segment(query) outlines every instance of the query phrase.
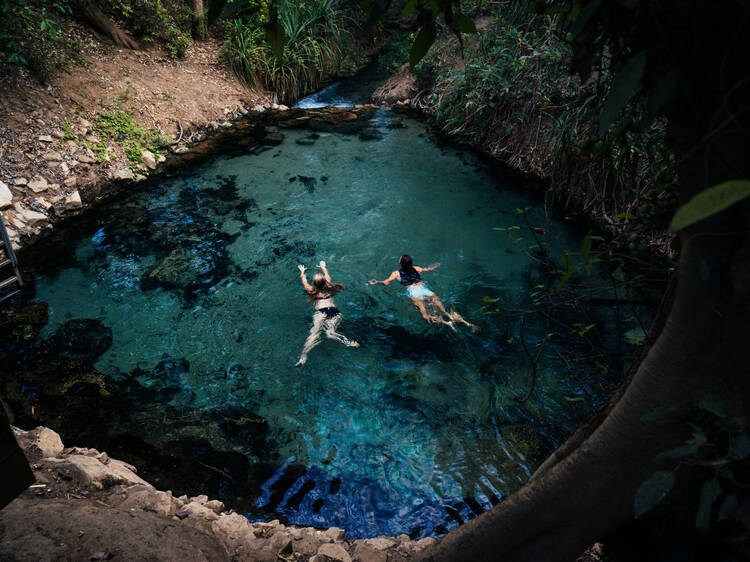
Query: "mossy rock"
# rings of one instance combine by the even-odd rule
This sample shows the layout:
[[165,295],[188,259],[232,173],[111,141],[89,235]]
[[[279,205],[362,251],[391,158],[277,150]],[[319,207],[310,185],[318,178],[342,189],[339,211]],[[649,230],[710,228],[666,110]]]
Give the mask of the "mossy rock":
[[47,303],[31,303],[33,304],[18,305],[9,307],[0,311],[0,333],[4,342],[8,342],[16,344],[32,341],[36,339],[40,331],[48,322],[48,307]]

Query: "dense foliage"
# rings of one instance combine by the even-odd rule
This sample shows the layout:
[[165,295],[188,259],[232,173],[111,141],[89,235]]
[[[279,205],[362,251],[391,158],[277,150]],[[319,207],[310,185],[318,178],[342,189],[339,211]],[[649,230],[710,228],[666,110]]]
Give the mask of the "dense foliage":
[[[243,10],[233,7],[239,13],[226,24],[227,35],[225,49],[226,56],[235,73],[247,84],[268,89],[276,93],[282,101],[290,101],[297,98],[302,93],[315,87],[325,75],[335,70],[342,58],[342,44],[346,34],[344,27],[344,15],[337,0],[310,0],[296,1],[286,0],[276,3],[272,14],[264,1],[244,0],[247,4]],[[285,39],[281,49],[277,54],[267,40],[267,34],[263,27],[272,19],[280,25]]]
[[[69,22],[79,14],[77,4],[72,0],[0,0],[0,63],[30,70],[40,79],[46,80],[52,72],[70,62],[82,62],[78,48],[78,42],[67,30]],[[180,0],[97,0],[93,3],[107,15],[147,43],[161,42],[172,59],[182,57],[191,43],[190,30],[192,12],[188,4]]]
[[[649,244],[662,250],[669,238],[659,234],[667,228],[676,201],[674,159],[665,142],[666,124],[663,119],[644,119],[649,110],[647,97],[635,97],[627,102],[627,111],[611,126],[600,132],[598,122],[603,103],[613,84],[612,60],[601,56],[590,79],[583,81],[569,72],[572,56],[570,44],[559,35],[562,16],[557,14],[540,14],[529,10],[528,2],[516,1],[497,7],[488,2],[476,2],[469,6],[472,14],[485,20],[479,35],[460,44],[446,28],[428,53],[414,69],[427,93],[417,103],[433,114],[438,125],[450,134],[460,136],[485,147],[517,169],[549,178],[554,192],[564,202],[576,198],[577,206],[598,215],[604,223],[628,225],[630,249],[644,252]],[[402,54],[401,63],[408,57]]]

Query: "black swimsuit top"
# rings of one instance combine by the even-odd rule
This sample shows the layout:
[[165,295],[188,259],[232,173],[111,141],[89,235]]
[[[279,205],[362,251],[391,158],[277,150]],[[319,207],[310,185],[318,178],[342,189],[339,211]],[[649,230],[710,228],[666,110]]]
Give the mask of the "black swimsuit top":
[[314,300],[325,300],[330,299],[333,297],[330,295],[326,295],[328,296],[318,296],[314,297]]
[[419,273],[416,269],[412,269],[411,272],[406,272],[403,270],[399,270],[400,279],[400,283],[405,286],[409,286],[421,282],[421,277]]

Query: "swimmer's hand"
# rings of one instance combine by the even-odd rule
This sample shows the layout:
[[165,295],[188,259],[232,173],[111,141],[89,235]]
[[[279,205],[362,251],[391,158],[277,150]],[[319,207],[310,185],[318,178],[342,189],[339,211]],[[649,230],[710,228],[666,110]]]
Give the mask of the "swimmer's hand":
[[301,273],[305,273],[306,269],[303,265],[300,264],[297,266]]
[[325,269],[326,267],[326,262],[324,261],[320,261],[319,266],[321,269]]
[[441,265],[440,262],[435,262],[437,263],[434,263],[423,269],[430,271],[434,270]]
[[378,284],[378,281],[374,279],[372,279],[367,282],[367,285],[374,285]]

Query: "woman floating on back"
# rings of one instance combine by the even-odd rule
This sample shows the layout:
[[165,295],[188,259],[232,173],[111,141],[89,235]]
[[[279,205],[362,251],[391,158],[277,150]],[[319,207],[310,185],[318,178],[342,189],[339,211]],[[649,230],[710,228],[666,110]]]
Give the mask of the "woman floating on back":
[[[392,281],[399,279],[401,284],[405,286],[408,294],[417,310],[428,323],[443,323],[455,330],[454,323],[459,322],[468,326],[474,331],[478,330],[476,326],[468,322],[455,311],[448,312],[435,293],[427,288],[422,281],[420,273],[435,270],[440,264],[434,264],[425,268],[414,265],[410,255],[404,253],[399,260],[400,269],[392,272],[388,278],[382,281],[378,281],[374,279],[369,281],[370,285],[378,284],[389,285]],[[428,314],[427,305],[431,307],[433,314]],[[435,310],[440,314],[434,314]]]
[[314,273],[312,280],[312,285],[308,284],[305,273],[306,269],[303,265],[298,265],[301,281],[310,299],[314,304],[313,324],[308,337],[305,343],[299,360],[295,366],[305,365],[309,352],[320,342],[322,332],[325,331],[327,338],[335,340],[349,347],[358,347],[359,344],[336,332],[336,328],[341,320],[341,316],[333,301],[333,295],[345,289],[344,285],[332,282],[324,261],[320,261],[319,266],[323,273]]

